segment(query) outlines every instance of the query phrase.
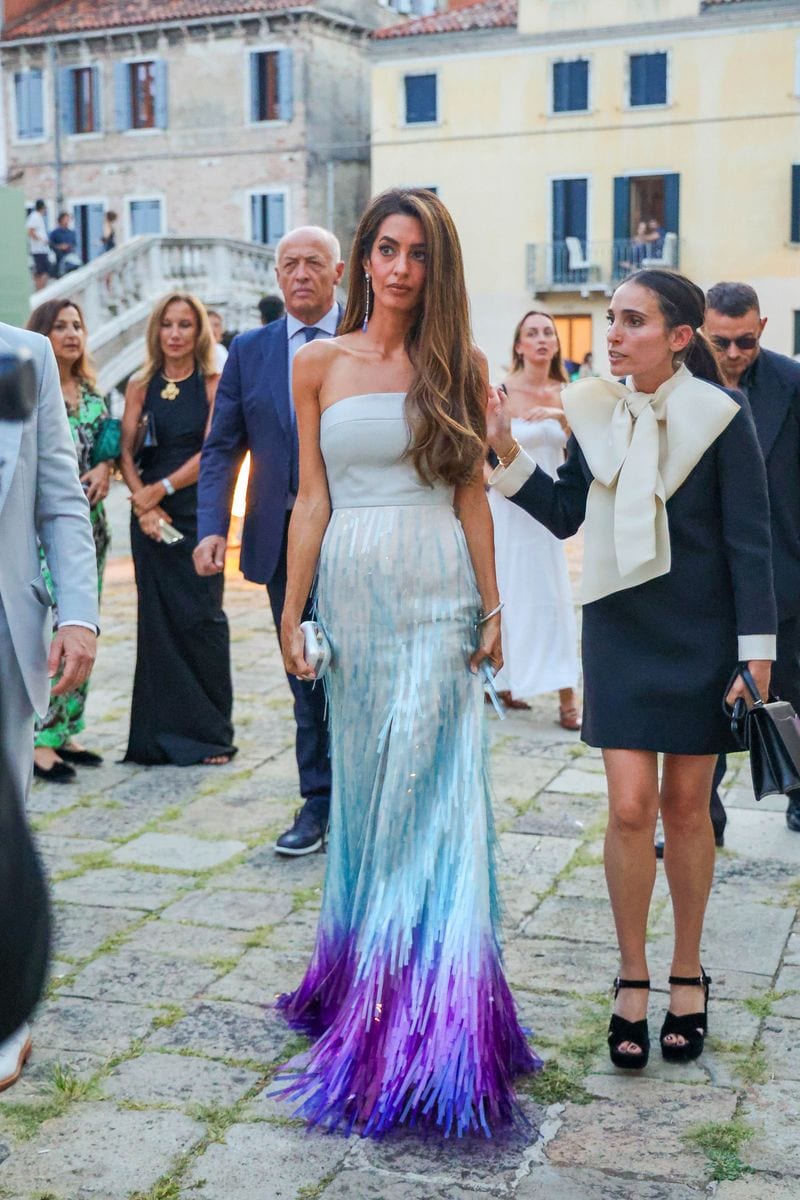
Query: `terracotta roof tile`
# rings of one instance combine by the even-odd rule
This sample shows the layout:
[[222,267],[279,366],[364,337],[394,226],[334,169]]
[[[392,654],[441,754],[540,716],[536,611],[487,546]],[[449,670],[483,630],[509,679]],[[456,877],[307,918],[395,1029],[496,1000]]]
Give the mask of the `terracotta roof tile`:
[[516,26],[518,5],[516,0],[481,0],[481,2],[453,8],[447,11],[416,18],[375,31],[371,36],[375,39],[398,38],[484,29]]
[[299,0],[62,0],[29,16],[7,23],[3,31],[4,41],[73,32],[85,32],[130,26],[150,25],[166,21],[228,15],[268,13],[296,7]]

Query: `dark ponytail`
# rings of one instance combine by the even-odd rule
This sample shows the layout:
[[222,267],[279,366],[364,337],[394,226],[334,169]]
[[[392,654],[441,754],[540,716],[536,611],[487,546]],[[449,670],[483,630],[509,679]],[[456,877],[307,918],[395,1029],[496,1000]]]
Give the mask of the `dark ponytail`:
[[705,297],[701,288],[679,272],[663,268],[646,268],[632,274],[626,281],[635,283],[653,292],[656,296],[668,330],[681,325],[689,325],[693,331],[693,336],[687,348],[675,360],[676,367],[682,362],[695,377],[719,385],[723,382],[711,347],[702,329],[705,313]]

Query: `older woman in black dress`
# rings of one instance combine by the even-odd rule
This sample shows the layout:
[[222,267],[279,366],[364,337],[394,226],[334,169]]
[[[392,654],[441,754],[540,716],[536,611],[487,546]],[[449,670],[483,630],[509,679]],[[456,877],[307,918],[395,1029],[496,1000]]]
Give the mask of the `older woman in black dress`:
[[147,323],[147,363],[127,386],[122,427],[122,473],[131,493],[131,542],[139,601],[137,651],[127,760],[147,764],[224,764],[235,754],[231,721],[232,697],[228,626],[222,607],[223,576],[198,578],[192,560],[197,528],[197,483],[201,448],[210,419],[218,379],[211,332],[204,306],[192,294],[175,292],[161,299]]
[[[628,386],[599,379],[579,380],[562,394],[573,436],[556,482],[514,443],[499,394],[490,403],[489,439],[501,462],[490,481],[559,537],[570,536],[586,520],[583,588],[584,741],[602,748],[610,797],[604,861],[622,961],[608,1040],[612,1061],[619,1067],[642,1068],[648,1059],[646,926],[656,869],[653,835],[660,806],[666,834],[665,864],[673,907],[675,934],[669,1006],[660,1037],[663,1057],[683,1062],[701,1054],[707,1025],[708,979],[700,963],[700,940],[713,871],[714,843],[707,800],[717,753],[735,748],[720,703],[737,661],[747,661],[760,689],[766,694],[775,647],[776,616],[771,580],[769,520],[765,473],[751,416],[740,395],[722,389],[711,352],[700,333],[704,315],[704,293],[679,273],[654,269],[637,272],[614,292],[609,312],[608,348],[612,375],[628,378]],[[665,754],[659,786],[657,753]],[[738,680],[728,698],[744,693]]]

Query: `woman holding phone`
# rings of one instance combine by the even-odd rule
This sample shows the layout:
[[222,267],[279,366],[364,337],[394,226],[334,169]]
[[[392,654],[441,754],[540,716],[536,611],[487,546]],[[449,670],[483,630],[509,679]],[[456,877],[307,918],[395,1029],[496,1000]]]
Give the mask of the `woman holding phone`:
[[228,626],[222,607],[224,576],[198,577],[192,561],[197,525],[197,483],[202,445],[211,415],[218,380],[211,331],[203,304],[189,293],[173,292],[157,302],[147,325],[145,367],[128,383],[122,426],[121,469],[131,494],[131,543],[138,595],[137,654],[127,760],[147,764],[225,764],[233,757],[232,698]]
[[[701,1055],[706,1031],[710,979],[701,964],[700,945],[715,856],[708,801],[717,754],[736,748],[721,702],[737,662],[747,662],[761,692],[767,694],[775,645],[776,617],[771,574],[769,512],[764,465],[749,409],[721,386],[714,357],[702,333],[706,300],[700,288],[676,271],[649,269],[637,272],[615,290],[608,313],[608,358],[615,380],[583,379],[565,390],[562,401],[573,433],[557,481],[540,468],[515,440],[504,400],[495,393],[488,418],[488,438],[501,463],[490,482],[559,537],[568,537],[586,521],[583,584],[584,741],[602,749],[610,800],[604,864],[621,957],[608,1040],[612,1063],[639,1070],[647,1064],[650,1043],[647,1016],[650,981],[646,950],[646,929],[656,870],[653,836],[660,808],[666,833],[664,860],[674,917],[674,944],[669,983],[669,1004],[659,1038],[663,1058],[685,1062]],[[729,703],[745,691],[739,678],[728,691]]]

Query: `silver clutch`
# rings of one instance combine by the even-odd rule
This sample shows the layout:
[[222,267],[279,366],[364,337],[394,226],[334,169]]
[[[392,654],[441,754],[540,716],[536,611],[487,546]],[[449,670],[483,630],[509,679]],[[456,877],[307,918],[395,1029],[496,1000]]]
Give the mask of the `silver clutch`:
[[332,654],[330,643],[321,626],[315,621],[309,620],[301,623],[300,628],[304,636],[304,656],[308,665],[315,673],[315,680],[323,678],[330,665]]

